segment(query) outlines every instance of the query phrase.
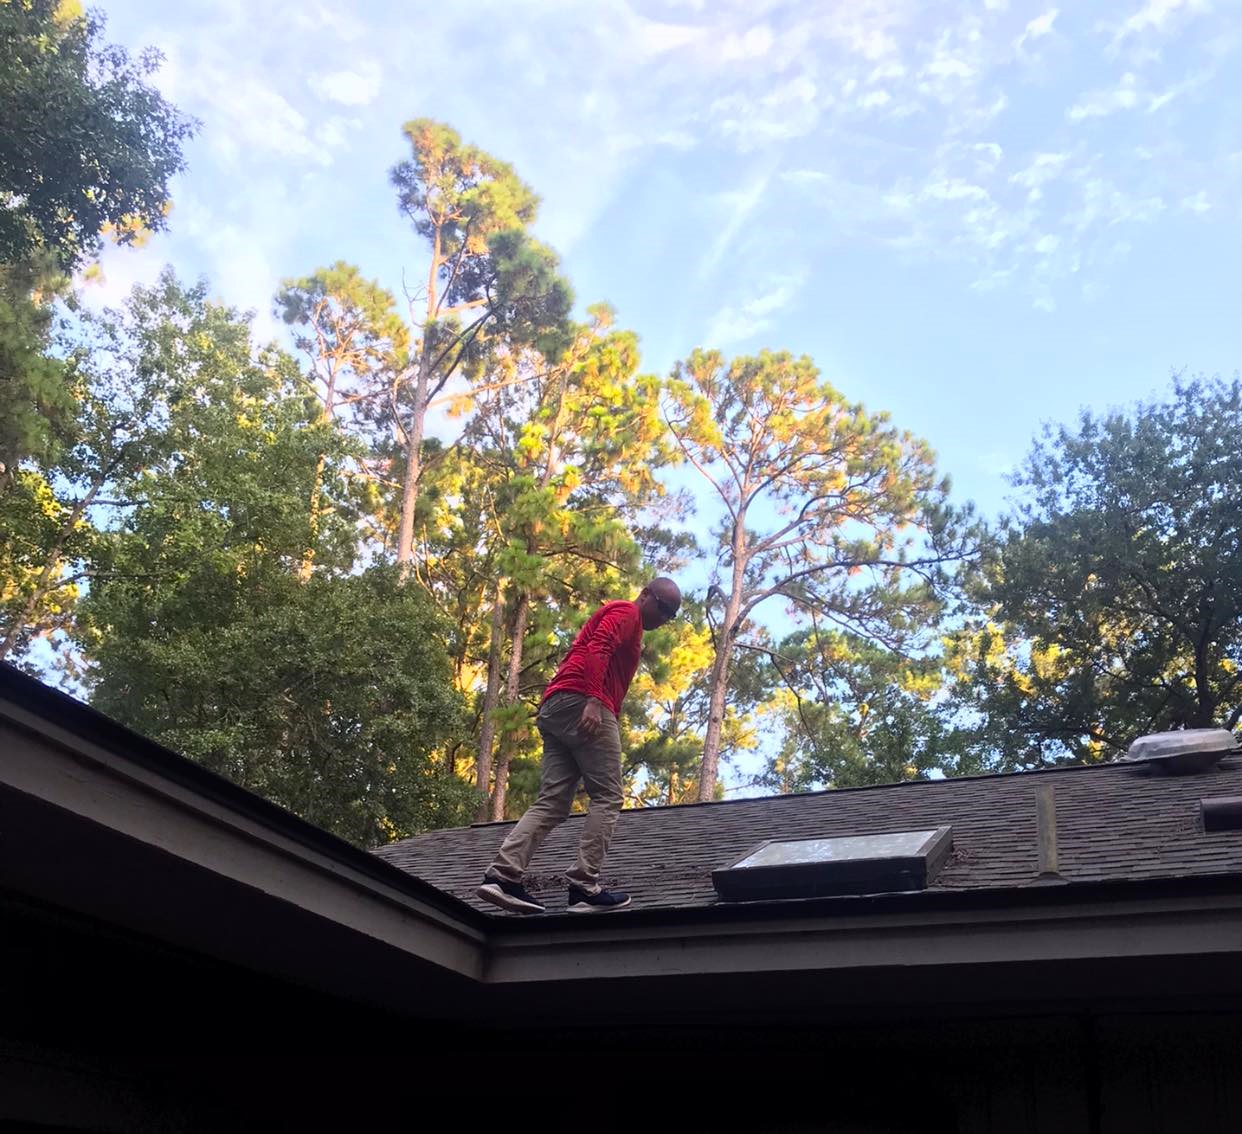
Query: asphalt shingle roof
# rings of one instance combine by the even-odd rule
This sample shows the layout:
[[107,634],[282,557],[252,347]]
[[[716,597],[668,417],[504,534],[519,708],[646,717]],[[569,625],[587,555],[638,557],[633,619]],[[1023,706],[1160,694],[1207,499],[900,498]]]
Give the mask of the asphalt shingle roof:
[[[1149,775],[1134,766],[1110,765],[914,783],[697,805],[623,811],[605,868],[605,884],[629,890],[637,907],[652,909],[694,908],[717,903],[710,871],[733,862],[765,840],[897,832],[952,825],[955,850],[929,889],[954,891],[1007,888],[1031,883],[1038,874],[1035,791],[1041,783],[1055,788],[1060,874],[1071,883],[1242,873],[1242,831],[1204,834],[1199,823],[1200,798],[1242,795],[1242,757],[1232,757],[1206,773],[1178,777]],[[482,910],[494,912],[473,894],[511,822],[434,832],[381,847],[376,853],[394,865]],[[551,834],[535,856],[527,883],[555,911],[566,904],[561,872],[573,864],[582,816],[574,815]]]

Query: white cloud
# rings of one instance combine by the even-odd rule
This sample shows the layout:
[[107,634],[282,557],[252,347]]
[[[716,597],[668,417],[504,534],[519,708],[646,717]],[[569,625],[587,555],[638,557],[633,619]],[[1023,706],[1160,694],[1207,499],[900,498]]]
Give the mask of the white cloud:
[[353,42],[366,34],[366,26],[341,7],[320,3],[308,4],[300,2],[283,6],[278,14],[280,18],[288,21],[296,28],[313,33],[329,32],[336,41]]
[[804,136],[813,129],[819,118],[816,83],[807,75],[798,75],[783,82],[762,94],[736,93],[721,97],[710,105],[710,115],[722,134],[733,139],[738,148],[744,152],[772,143]]
[[1160,110],[1174,100],[1181,92],[1178,88],[1170,88],[1170,89],[1158,95],[1153,95],[1150,100],[1147,109],[1149,113],[1154,113]]
[[783,171],[780,176],[781,180],[790,184],[801,186],[810,186],[828,183],[832,181],[831,175],[821,170],[806,169]]
[[296,158],[327,166],[333,159],[330,150],[338,144],[329,130],[327,139],[316,137],[308,117],[290,98],[303,88],[300,79],[248,64],[245,56],[236,56],[214,40],[171,36],[161,47],[167,59],[157,76],[162,91],[179,106],[202,120],[201,141],[224,167],[257,158],[283,159]]
[[808,22],[815,35],[845,48],[850,55],[874,64],[900,53],[901,45],[897,35],[904,20],[909,20],[910,12],[902,6],[891,4],[880,2],[826,4],[806,6]]
[[1065,152],[1042,152],[1035,155],[1028,166],[1010,176],[1011,183],[1026,188],[1028,192],[1028,201],[1037,201],[1042,197],[1043,186],[1061,176],[1071,156]]
[[899,79],[905,76],[907,72],[904,64],[897,60],[890,60],[875,66],[867,76],[867,82],[876,82],[891,79]]
[[308,158],[326,165],[331,160],[309,136],[307,118],[278,92],[256,79],[216,72],[200,72],[203,82],[200,89],[211,92],[206,96],[215,115],[208,138],[219,146],[226,160],[236,160],[241,149],[249,149],[279,156]]
[[1161,34],[1179,12],[1191,15],[1207,11],[1210,5],[1205,0],[1148,0],[1145,4],[1122,23],[1115,37],[1114,44],[1129,36],[1142,34],[1151,30]]
[[1099,226],[1109,227],[1129,223],[1149,223],[1165,210],[1165,203],[1161,195],[1136,196],[1119,189],[1110,179],[1098,173],[1094,173],[1081,179],[1078,205],[1064,216],[1065,222],[1081,235]]
[[656,145],[677,150],[687,150],[695,148],[699,143],[699,139],[691,131],[680,129],[657,132],[651,139]]
[[740,303],[724,307],[711,319],[705,332],[704,343],[709,348],[725,347],[753,338],[772,325],[777,314],[791,302],[805,282],[805,272],[774,277],[768,280],[760,291]]
[[1049,34],[1058,15],[1058,9],[1052,8],[1027,23],[1024,33],[1024,39],[1037,39]]
[[[414,26],[378,18],[378,10],[287,0],[255,8],[239,0],[217,0],[209,19],[198,7],[159,36],[171,59],[157,81],[205,125],[191,152],[190,187],[211,179],[212,223],[230,227],[232,245],[203,252],[207,228],[190,235],[183,214],[173,218],[177,254],[213,277],[234,253],[249,273],[265,270],[240,254],[243,232],[281,272],[304,270],[320,257],[376,255],[373,226],[319,233],[325,201],[369,201],[400,151],[399,115],[432,113],[513,165],[544,197],[537,232],[564,254],[600,256],[609,239],[602,220],[627,232],[680,283],[754,278],[754,243],[764,244],[769,264],[802,263],[832,247],[860,246],[968,265],[978,288],[1009,286],[1028,297],[1049,294],[1080,265],[1074,296],[1116,244],[1117,225],[1152,223],[1163,211],[1225,219],[1242,199],[1242,162],[1228,125],[1236,105],[1229,54],[1242,36],[1226,19],[1191,23],[1197,0],[1110,0],[1111,17],[1045,0],[921,5],[895,0],[800,4],[793,0],[666,0],[662,3],[438,5]],[[238,191],[240,166],[251,180],[276,176],[288,186],[287,217],[256,216]],[[779,292],[779,279],[751,297],[715,291],[721,329],[768,321],[763,299]],[[1094,119],[1129,111],[1126,132],[1091,128]],[[314,206],[293,190],[304,173],[320,179]],[[373,269],[398,288],[401,251]],[[1204,67],[1193,114],[1181,112],[1198,66]],[[608,295],[607,262],[595,261],[587,276]],[[400,74],[402,104],[362,113],[393,95]],[[1067,123],[1080,123],[1077,140],[1066,139]]]
[[348,106],[362,106],[371,103],[378,95],[382,80],[382,67],[374,61],[364,61],[349,69],[336,71],[320,76],[314,76],[309,81],[310,86],[321,98]]
[[1068,116],[1071,121],[1081,121],[1087,119],[1106,116],[1121,110],[1133,109],[1139,102],[1139,94],[1134,73],[1126,73],[1121,78],[1119,85],[1114,88],[1089,92],[1069,109]]
[[761,174],[743,189],[733,192],[718,194],[714,200],[725,210],[725,219],[718,234],[700,264],[698,274],[700,279],[706,278],[722,260],[734,242],[743,226],[755,212],[763,198],[771,179],[771,172],[767,171]]
[[[233,307],[254,312],[255,336],[262,342],[280,337],[281,325],[272,312],[272,300],[283,272],[275,264],[288,265],[287,249],[297,235],[298,223],[293,197],[283,183],[263,180],[252,184],[253,192],[246,193],[223,209],[193,197],[185,201],[180,230],[194,239],[213,293]],[[264,240],[255,240],[254,233],[263,233]]]
[[996,252],[1012,242],[1021,226],[1013,221],[996,202],[990,200],[970,208],[961,216],[960,223],[962,234],[970,244],[991,254]]
[[316,131],[316,138],[320,145],[328,149],[340,148],[346,145],[350,136],[360,130],[363,124],[359,119],[353,119],[340,116],[333,116],[323,123]]
[[922,195],[925,199],[943,201],[955,201],[968,200],[981,201],[990,199],[988,191],[982,187],[959,178],[949,177],[938,177],[930,182],[924,187]]
[[977,164],[989,170],[996,168],[1002,160],[1004,155],[1004,149],[996,142],[980,142],[972,144],[969,148]]
[[939,56],[931,61],[925,69],[925,73],[932,76],[965,79],[971,78],[975,73],[973,67],[963,60],[949,56]]
[[720,58],[725,61],[755,60],[766,56],[773,46],[774,38],[771,28],[764,23],[751,28],[741,35],[729,33],[720,51]]
[[1151,97],[1147,107],[1148,113],[1156,113],[1175,100],[1199,88],[1208,82],[1214,77],[1212,71],[1201,71],[1186,76],[1182,81],[1175,83],[1160,93]]
[[140,248],[126,247],[106,244],[102,250],[97,272],[77,276],[74,281],[80,296],[89,307],[97,310],[107,307],[119,307],[126,299],[135,285],[151,286],[167,262],[167,254],[163,246],[169,238],[157,233],[148,245]]
[[914,208],[918,199],[916,195],[905,188],[891,190],[882,196],[883,203],[890,208],[904,213]]
[[970,286],[972,290],[987,292],[996,290],[1009,284],[1015,272],[1015,268],[1011,266],[1003,269],[990,269],[982,273]]
[[1016,48],[1021,52],[1027,43],[1044,37],[1050,34],[1059,12],[1057,8],[1051,8],[1028,22],[1016,42]]
[[650,20],[642,20],[638,27],[637,44],[645,55],[662,55],[689,46],[702,38],[702,30],[693,26],[671,24]]

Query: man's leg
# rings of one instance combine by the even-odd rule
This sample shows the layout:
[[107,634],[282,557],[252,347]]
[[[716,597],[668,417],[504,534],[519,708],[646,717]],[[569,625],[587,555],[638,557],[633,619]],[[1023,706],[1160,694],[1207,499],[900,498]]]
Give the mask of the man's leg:
[[569,814],[581,775],[578,765],[556,726],[559,713],[546,714],[542,708],[537,723],[541,734],[543,749],[540,790],[536,801],[507,836],[487,873],[488,877],[520,884],[531,858],[547,834],[563,821]]
[[590,805],[581,836],[577,863],[566,875],[570,884],[591,895],[600,890],[599,877],[623,802],[621,770],[621,746],[617,719],[611,712],[604,708],[601,724],[595,736],[574,745],[574,753],[590,799]]

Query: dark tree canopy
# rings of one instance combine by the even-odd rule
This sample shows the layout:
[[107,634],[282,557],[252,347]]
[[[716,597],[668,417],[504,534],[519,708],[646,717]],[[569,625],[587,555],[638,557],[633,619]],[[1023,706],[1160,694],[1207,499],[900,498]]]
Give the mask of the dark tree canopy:
[[15,262],[42,248],[51,249],[66,268],[78,264],[96,249],[101,233],[109,230],[120,243],[130,243],[144,230],[161,230],[165,224],[170,178],[185,167],[181,148],[197,125],[166,101],[148,81],[161,62],[158,51],[145,50],[132,59],[123,48],[103,43],[104,19],[98,13],[78,14],[62,0],[3,0],[0,4],[0,226],[0,261]]
[[1171,397],[1124,412],[1082,416],[1077,428],[1047,429],[1015,481],[1026,497],[989,566],[983,594],[993,611],[994,626],[977,637],[970,662],[984,712],[997,726],[995,740],[1008,764],[1030,763],[1058,754],[1093,759],[1122,749],[1141,733],[1181,727],[1236,726],[1242,718],[1242,509],[1238,485],[1242,459],[1242,383],[1217,380],[1174,383]]

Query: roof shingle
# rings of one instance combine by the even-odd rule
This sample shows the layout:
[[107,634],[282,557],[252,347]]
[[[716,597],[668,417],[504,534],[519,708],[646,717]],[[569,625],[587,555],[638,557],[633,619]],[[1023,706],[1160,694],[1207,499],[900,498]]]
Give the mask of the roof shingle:
[[[733,862],[765,840],[897,832],[953,825],[954,850],[930,890],[955,891],[1007,888],[1032,883],[1038,874],[1035,787],[1049,782],[1055,789],[1060,874],[1071,883],[1242,873],[1242,832],[1202,833],[1198,815],[1199,798],[1242,794],[1242,758],[1231,758],[1207,773],[1181,777],[1152,776],[1131,765],[1111,765],[934,781],[623,812],[605,865],[606,884],[626,888],[641,909],[701,908],[717,902],[710,872]],[[494,913],[473,894],[511,822],[434,832],[381,847],[375,853],[407,872],[483,910]],[[528,885],[556,912],[566,901],[561,873],[573,863],[582,817],[576,814],[550,835],[533,860]]]

